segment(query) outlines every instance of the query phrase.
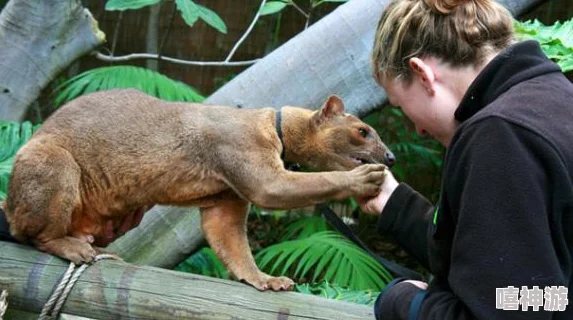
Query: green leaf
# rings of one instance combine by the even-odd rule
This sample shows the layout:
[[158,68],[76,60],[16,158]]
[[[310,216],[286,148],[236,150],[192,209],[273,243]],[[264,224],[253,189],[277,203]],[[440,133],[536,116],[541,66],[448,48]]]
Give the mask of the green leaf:
[[111,11],[117,10],[119,11],[128,10],[139,9],[143,7],[155,4],[161,0],[110,0],[106,3],[105,8],[106,10]]
[[285,274],[288,272],[288,268],[293,265],[294,262],[302,255],[307,251],[303,249],[304,250],[299,250],[294,252],[290,255],[288,259],[284,264],[283,271],[282,269],[281,274]]
[[[336,248],[328,247],[324,253],[325,254],[320,254],[321,257],[317,264],[314,268],[315,271],[312,278],[312,281],[316,281],[319,275],[325,273],[329,273],[330,268],[325,271],[324,270],[325,267],[330,261],[335,254],[337,254],[337,250]],[[322,278],[328,281],[329,279],[326,277]]]
[[[261,250],[255,257],[261,270],[277,275],[285,275],[294,278],[297,283],[305,279],[339,281],[338,285],[344,285],[356,290],[369,289],[374,289],[378,290],[384,287],[392,278],[388,271],[360,248],[351,243],[341,235],[332,231],[324,231],[312,235],[306,238],[282,242]],[[275,274],[276,270],[282,270],[282,274]]]
[[281,237],[282,241],[291,240],[295,238],[299,238],[299,239],[307,237],[319,232],[329,230],[328,225],[324,219],[319,216],[311,216],[309,217],[304,217],[294,220],[284,227],[284,235]]
[[[345,282],[339,284],[343,285],[347,285],[349,278],[344,275],[350,274],[350,268],[346,268],[349,270],[347,270],[336,268],[328,268],[324,274],[324,279],[327,281],[332,282],[334,276],[338,279],[343,278]],[[329,264],[339,266],[341,265],[341,261],[345,260],[343,253],[344,252],[338,251],[332,257],[329,262]],[[346,271],[346,274],[342,273]]]
[[30,139],[33,134],[41,125],[34,125],[27,121],[23,123],[0,121],[0,200],[5,199],[7,193],[8,183],[12,170],[14,158],[20,147]]
[[176,4],[178,9],[181,13],[182,17],[186,23],[190,26],[193,26],[195,22],[199,19],[199,12],[200,10],[198,5],[196,4],[191,0],[176,0]]
[[558,64],[559,64],[562,70],[564,70],[564,72],[567,72],[573,70],[573,57],[569,57],[566,59],[560,60]]
[[554,25],[546,26],[537,20],[531,20],[523,22],[515,21],[514,26],[516,38],[520,40],[535,40],[539,42],[543,51],[549,58],[557,63],[561,68],[563,72],[567,72],[573,70],[570,60],[573,59],[573,19],[562,23],[558,20]]
[[312,7],[315,8],[326,2],[337,3],[341,3],[349,1],[347,0],[312,0]]
[[198,274],[213,277],[225,279],[230,279],[229,273],[222,262],[218,258],[213,250],[208,247],[204,247],[196,253],[192,255],[177,266],[176,266],[174,270],[190,273]]
[[58,106],[79,96],[93,92],[105,90],[134,88],[158,98],[170,101],[201,102],[205,98],[192,88],[181,82],[173,80],[159,73],[144,68],[132,66],[112,66],[93,69],[89,70],[70,79],[61,84],[56,90],[56,95],[54,101],[54,105]]
[[216,29],[220,32],[226,34],[227,32],[227,28],[225,24],[218,14],[210,9],[198,4],[196,5],[199,9],[199,17],[209,25]]
[[332,284],[326,281],[320,281],[322,282],[311,284],[296,284],[294,290],[300,293],[318,296],[329,299],[344,301],[366,305],[373,306],[380,292],[372,290],[355,290],[342,287],[336,284]]
[[276,13],[282,10],[288,5],[286,2],[280,1],[269,1],[265,3],[265,4],[260,10],[260,15],[268,15]]

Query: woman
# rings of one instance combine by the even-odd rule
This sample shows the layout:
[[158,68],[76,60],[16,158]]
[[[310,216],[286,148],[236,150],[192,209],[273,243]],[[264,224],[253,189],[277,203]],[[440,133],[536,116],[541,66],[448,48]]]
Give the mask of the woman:
[[447,148],[440,200],[435,207],[405,184],[399,184],[389,172],[380,194],[372,199],[359,199],[363,211],[379,215],[378,231],[391,234],[425,266],[431,271],[433,278],[429,284],[418,281],[399,279],[388,286],[378,299],[374,310],[378,319],[573,319],[573,307],[553,312],[542,311],[564,309],[570,295],[566,288],[571,286],[573,263],[573,86],[563,75],[558,66],[547,59],[536,41],[515,43],[513,39],[512,18],[508,11],[492,0],[396,0],[387,7],[378,25],[373,53],[373,65],[375,78],[386,91],[391,104],[399,106],[415,125],[418,133],[431,135]]

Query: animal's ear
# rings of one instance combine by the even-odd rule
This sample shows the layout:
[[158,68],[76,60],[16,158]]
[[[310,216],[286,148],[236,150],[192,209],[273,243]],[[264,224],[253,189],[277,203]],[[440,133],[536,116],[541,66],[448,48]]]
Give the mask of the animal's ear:
[[313,117],[314,123],[318,124],[329,118],[344,115],[345,109],[344,105],[342,101],[339,97],[335,95],[330,95],[322,106]]

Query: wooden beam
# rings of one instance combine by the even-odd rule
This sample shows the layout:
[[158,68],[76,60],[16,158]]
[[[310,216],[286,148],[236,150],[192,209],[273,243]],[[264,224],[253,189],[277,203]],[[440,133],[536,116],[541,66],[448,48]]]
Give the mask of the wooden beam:
[[[61,311],[67,314],[99,319],[247,319],[308,319],[319,320],[346,319],[344,320],[374,319],[373,307],[326,299],[314,296],[291,292],[260,292],[253,288],[241,283],[146,266],[142,267],[118,261],[104,260],[98,262],[86,269],[73,288]],[[68,262],[58,258],[38,251],[31,247],[7,242],[0,242],[0,288],[8,289],[8,309],[20,310],[39,313],[51,293],[68,267]]]

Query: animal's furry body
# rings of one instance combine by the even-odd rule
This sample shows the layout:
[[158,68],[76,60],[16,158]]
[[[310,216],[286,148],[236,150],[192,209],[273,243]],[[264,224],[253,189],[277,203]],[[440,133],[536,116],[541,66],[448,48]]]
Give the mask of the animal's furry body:
[[286,171],[280,157],[283,147],[275,126],[275,111],[271,109],[240,110],[228,107],[162,101],[133,90],[115,90],[88,95],[72,101],[52,115],[17,154],[7,200],[4,205],[13,236],[23,242],[31,242],[40,249],[78,263],[92,261],[95,251],[86,235],[95,238],[94,245],[104,245],[103,226],[108,221],[119,223],[126,213],[156,204],[164,204],[201,207],[202,226],[208,241],[233,274],[260,289],[289,289],[293,282],[289,279],[271,277],[259,271],[252,258],[245,233],[245,221],[249,201],[265,208],[292,208],[350,196],[366,196],[375,194],[383,180],[384,165],[370,164],[359,166],[360,162],[380,162],[390,159],[391,155],[374,130],[353,116],[344,114],[342,101],[332,96],[318,112],[288,106],[282,109],[282,129],[287,160],[298,162],[318,170],[329,170],[333,172],[301,173]]

